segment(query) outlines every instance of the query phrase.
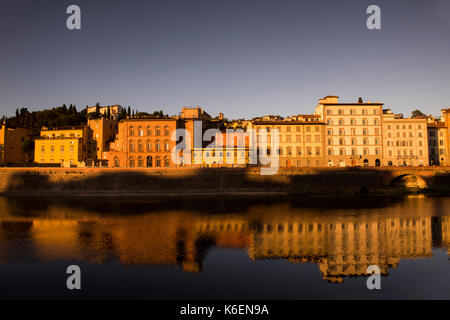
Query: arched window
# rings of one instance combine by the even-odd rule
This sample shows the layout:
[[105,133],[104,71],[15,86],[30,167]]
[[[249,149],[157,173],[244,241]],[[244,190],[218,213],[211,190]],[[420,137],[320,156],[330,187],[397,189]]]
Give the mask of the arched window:
[[156,151],[159,152],[161,151],[161,145],[159,140],[156,140]]
[[164,129],[164,134],[165,136],[169,136],[170,132],[169,134],[169,126],[165,126]]
[[130,157],[129,160],[129,166],[130,168],[134,168],[135,166],[135,161],[134,157]]
[[151,136],[152,135],[152,131],[150,126],[147,126],[147,136]]
[[151,152],[152,150],[152,145],[151,141],[148,140],[147,143],[147,152]]
[[143,146],[142,141],[139,140],[138,143],[138,152],[143,152]]
[[133,141],[130,141],[129,146],[129,150],[130,152],[134,152],[135,150],[135,146]]
[[165,156],[164,159],[164,167],[169,167],[170,165],[169,157],[167,156]]
[[161,131],[159,126],[156,126],[155,130],[156,132],[156,136],[160,136],[161,135]]
[[142,157],[140,155],[138,158],[138,167],[144,167],[144,161]]
[[168,141],[166,139],[164,142],[164,150],[166,151],[170,151],[170,145]]
[[140,136],[144,136],[144,131],[142,127],[140,125],[138,128],[138,135]]
[[116,158],[115,156],[114,161],[114,167],[120,167],[120,162],[117,156]]
[[156,167],[161,167],[161,159],[158,155],[156,158]]
[[150,156],[148,156],[147,159],[147,167],[152,167],[153,165],[153,158]]
[[129,130],[130,133],[129,134],[130,136],[134,136],[134,128],[132,125]]

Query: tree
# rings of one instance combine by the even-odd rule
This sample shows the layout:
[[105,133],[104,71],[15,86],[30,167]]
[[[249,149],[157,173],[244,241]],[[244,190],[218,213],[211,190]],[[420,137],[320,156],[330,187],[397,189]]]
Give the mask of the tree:
[[358,103],[363,103],[363,101],[362,97],[359,97],[358,99]]
[[33,140],[29,138],[25,138],[23,142],[22,141],[21,149],[23,153],[24,153],[26,158],[26,162],[31,162],[32,156],[33,158],[34,148],[34,140]]
[[127,116],[131,116],[131,108],[132,107],[128,106]]
[[418,109],[417,109],[413,111],[412,112],[412,118],[425,117],[427,116]]
[[111,111],[109,105],[108,107],[106,117],[107,119],[111,119]]

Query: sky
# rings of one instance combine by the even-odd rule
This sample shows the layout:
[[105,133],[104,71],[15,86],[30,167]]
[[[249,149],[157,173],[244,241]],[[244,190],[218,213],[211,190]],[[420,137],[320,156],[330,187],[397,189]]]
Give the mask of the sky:
[[[380,102],[397,113],[408,115],[417,108],[428,114],[439,115],[441,109],[450,105],[450,1],[446,0],[369,0],[318,0],[312,1],[290,0],[162,0],[158,1],[146,0],[1,0],[0,5],[0,115],[12,116],[17,108],[27,107],[30,111],[73,103],[79,108],[99,102],[103,105],[119,104],[147,112],[163,109],[167,114],[176,115],[183,106],[201,105],[213,117],[222,111],[228,119],[247,118],[269,114],[288,115],[313,113],[319,99],[328,95],[338,95],[341,102],[356,102],[360,95],[365,101]],[[76,3],[81,9],[81,30],[68,30],[66,26],[66,7]],[[381,30],[369,30],[366,25],[368,6],[373,4],[381,8]]]

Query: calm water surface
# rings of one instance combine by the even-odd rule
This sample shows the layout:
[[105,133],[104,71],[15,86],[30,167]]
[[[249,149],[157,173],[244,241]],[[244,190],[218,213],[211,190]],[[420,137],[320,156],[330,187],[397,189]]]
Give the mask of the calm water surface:
[[[309,298],[426,299],[450,299],[450,198],[371,199],[351,200],[288,200],[209,198],[185,200],[173,199],[165,201],[105,198],[43,199],[31,198],[0,198],[0,297],[4,299],[18,298],[120,298],[177,299],[305,299]],[[66,267],[72,264],[80,265],[82,272],[82,290],[75,292],[66,290]],[[379,265],[382,271],[381,290],[369,291],[366,286],[367,265]]]

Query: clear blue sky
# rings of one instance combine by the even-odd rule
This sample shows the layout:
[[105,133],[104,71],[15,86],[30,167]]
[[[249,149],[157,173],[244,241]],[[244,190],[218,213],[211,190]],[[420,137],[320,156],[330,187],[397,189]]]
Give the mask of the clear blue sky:
[[[439,114],[441,108],[450,106],[450,0],[393,1],[371,0],[290,1],[280,0],[208,0],[112,1],[94,0],[2,0],[0,4],[0,114],[13,115],[16,108],[25,107],[34,110],[74,103],[79,108],[99,102],[103,105],[120,104],[144,111],[162,110],[173,115],[186,105],[201,105],[213,116],[223,111],[228,118],[250,117],[266,114],[288,115],[302,113],[312,113],[319,98],[331,94],[340,96],[342,101],[355,102],[360,95],[366,100],[383,102],[395,112],[409,113],[418,106],[426,113]],[[79,4],[82,12],[82,31],[69,31],[66,27],[66,7],[71,4]],[[382,12],[382,29],[374,32],[366,28],[366,8],[371,4],[379,4]]]

